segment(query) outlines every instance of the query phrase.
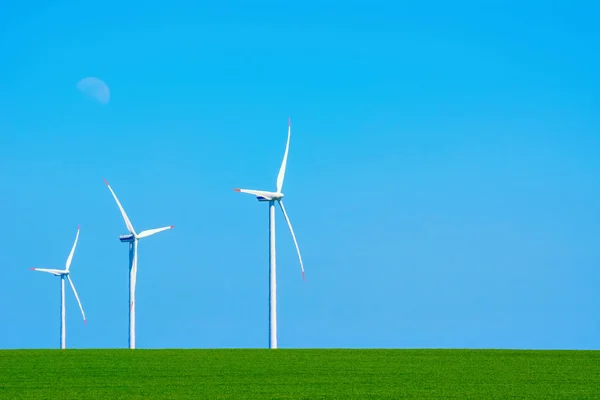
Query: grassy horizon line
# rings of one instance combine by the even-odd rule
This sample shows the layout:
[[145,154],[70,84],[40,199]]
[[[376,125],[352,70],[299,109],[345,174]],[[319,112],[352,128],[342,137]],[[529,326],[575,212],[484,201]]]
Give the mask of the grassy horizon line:
[[509,398],[544,399],[600,399],[600,350],[436,349],[252,349],[231,348],[226,349],[72,349],[10,350],[0,351],[0,398],[55,399],[171,399],[361,399],[403,399],[479,398],[505,400]]

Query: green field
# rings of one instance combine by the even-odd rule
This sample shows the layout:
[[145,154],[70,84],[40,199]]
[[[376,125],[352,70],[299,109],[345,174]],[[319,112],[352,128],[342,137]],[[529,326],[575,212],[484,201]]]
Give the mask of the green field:
[[250,350],[12,350],[0,351],[0,399],[120,399],[125,398],[148,399],[427,399],[600,399],[600,351],[515,351],[491,350]]

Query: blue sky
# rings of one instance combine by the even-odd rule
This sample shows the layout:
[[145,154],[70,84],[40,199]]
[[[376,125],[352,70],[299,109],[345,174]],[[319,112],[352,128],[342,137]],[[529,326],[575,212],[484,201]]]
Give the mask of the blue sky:
[[[286,205],[305,260],[307,281],[303,283],[292,240],[280,212],[277,216],[279,347],[437,347],[598,349],[600,261],[600,105],[599,6],[587,1],[562,5],[535,1],[451,2],[254,2],[107,2],[97,3],[7,1],[0,16],[0,145],[2,232],[0,299],[0,348],[51,348],[59,346],[59,279],[28,268],[63,268],[79,223],[81,234],[71,271],[89,320],[84,327],[73,294],[67,291],[67,347],[127,347],[127,246],[117,240],[127,230],[102,179],[107,177],[138,230],[173,224],[175,229],[140,241],[137,295],[137,346],[143,348],[184,347],[267,347],[268,213],[266,205],[232,191],[235,186],[273,190],[284,147],[288,115],[292,118],[292,140],[284,189]],[[76,82],[89,75],[105,80],[112,91],[109,105],[92,102],[76,90]]]

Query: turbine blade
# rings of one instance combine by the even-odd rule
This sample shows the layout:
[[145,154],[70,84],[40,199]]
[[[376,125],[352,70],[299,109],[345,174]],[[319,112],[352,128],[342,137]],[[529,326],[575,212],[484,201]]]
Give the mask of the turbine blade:
[[168,227],[157,228],[155,229],[145,230],[141,232],[137,235],[138,240],[139,239],[150,236],[163,231],[174,228],[174,226],[166,226]]
[[286,146],[283,159],[278,176],[277,177],[277,193],[281,192],[284,180],[286,169],[289,147],[291,132],[291,122],[289,118],[288,120],[288,134]]
[[284,206],[282,201],[280,199],[278,202],[281,208],[288,225],[296,248],[299,259],[302,272],[302,276],[304,280],[305,279],[305,275],[304,270],[303,263],[301,255],[299,248],[293,229],[289,218],[287,214]]
[[250,194],[255,196],[264,198],[267,200],[271,200],[275,194],[276,193],[266,191],[247,189],[242,189],[234,188],[234,191],[237,192]]
[[71,251],[66,262],[66,271],[69,271],[70,267],[76,247],[78,240],[80,232],[80,226],[78,226],[78,228],[75,240]]
[[136,234],[132,224],[129,219],[126,213],[118,199],[115,193],[105,178],[105,182],[113,196],[120,210],[126,225],[129,232],[135,236]]
[[36,271],[49,273],[57,275],[60,275],[67,271],[65,271],[54,269],[33,268],[32,268],[29,269]]
[[81,310],[84,322],[84,324],[86,323],[86,319],[84,311],[77,292],[73,283],[69,275],[67,275],[67,278],[71,286],[77,300],[80,310]]

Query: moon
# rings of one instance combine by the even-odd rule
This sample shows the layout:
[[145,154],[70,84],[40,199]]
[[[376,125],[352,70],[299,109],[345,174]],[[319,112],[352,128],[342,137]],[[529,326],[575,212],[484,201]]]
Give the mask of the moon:
[[108,86],[105,82],[98,78],[94,77],[86,77],[78,82],[76,86],[78,90],[88,97],[93,99],[97,101],[102,104],[108,104],[110,100],[110,91]]

